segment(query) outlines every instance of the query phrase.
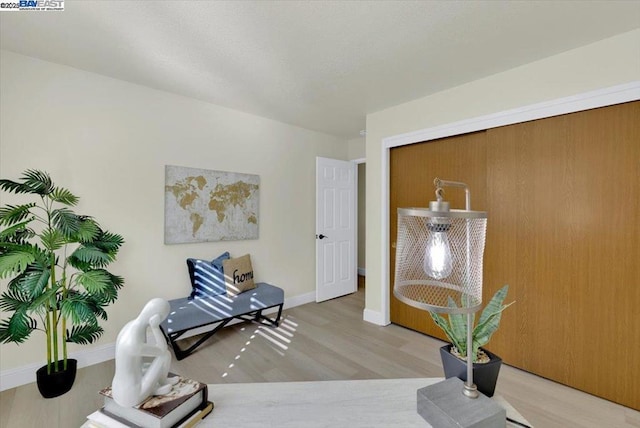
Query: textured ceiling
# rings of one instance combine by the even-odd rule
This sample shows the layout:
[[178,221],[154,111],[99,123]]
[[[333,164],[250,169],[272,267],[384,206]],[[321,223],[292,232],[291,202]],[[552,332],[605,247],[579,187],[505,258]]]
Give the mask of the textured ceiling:
[[365,115],[398,104],[640,27],[640,1],[221,1],[66,1],[64,12],[3,12],[0,17],[0,43],[4,49],[186,96],[307,128],[354,139],[365,125]]

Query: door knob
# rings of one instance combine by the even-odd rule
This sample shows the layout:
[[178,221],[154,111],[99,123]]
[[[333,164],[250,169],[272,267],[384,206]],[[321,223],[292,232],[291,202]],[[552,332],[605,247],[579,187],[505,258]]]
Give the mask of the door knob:
[[329,238],[326,235],[320,234],[321,235],[316,235],[317,240],[318,239],[320,239]]

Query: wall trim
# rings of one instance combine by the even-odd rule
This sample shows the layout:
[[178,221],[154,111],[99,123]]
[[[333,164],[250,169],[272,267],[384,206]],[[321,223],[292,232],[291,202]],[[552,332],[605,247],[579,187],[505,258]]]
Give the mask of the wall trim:
[[499,127],[539,119],[545,118],[628,102],[640,100],[640,81],[633,81],[628,83],[525,106],[433,127],[388,137],[382,140],[382,147],[381,166],[382,170],[381,203],[381,236],[382,240],[381,257],[382,279],[380,319],[388,325],[390,318],[390,286],[389,277],[390,273],[389,258],[389,212],[390,194],[389,159],[390,149],[395,147]]
[[[44,362],[31,364],[7,370],[0,371],[0,391],[2,391],[30,383],[36,382],[35,371],[46,363]],[[86,367],[110,360],[114,359],[115,355],[115,342],[103,345],[94,347],[90,349],[69,353],[69,358],[73,358],[78,360],[78,368]],[[315,292],[311,292],[289,298],[285,298],[284,305],[284,310],[309,303],[315,302]],[[186,338],[208,331],[212,327],[203,327],[191,331],[183,337]],[[226,325],[228,326],[239,323],[241,320],[234,320]],[[265,313],[272,313],[276,311],[276,307],[265,311]]]
[[383,326],[389,325],[391,323],[384,316],[384,314],[380,312],[368,309],[364,309],[363,314],[363,320],[376,325]]

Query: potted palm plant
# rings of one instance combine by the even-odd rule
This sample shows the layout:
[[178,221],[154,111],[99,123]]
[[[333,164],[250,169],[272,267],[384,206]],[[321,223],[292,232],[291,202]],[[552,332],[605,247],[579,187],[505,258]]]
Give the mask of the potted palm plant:
[[[478,323],[472,331],[473,345],[471,352],[473,364],[473,378],[478,390],[487,396],[493,396],[502,360],[496,355],[481,347],[487,344],[493,334],[499,327],[502,311],[513,303],[503,304],[508,291],[508,284],[498,290],[482,312]],[[467,323],[465,314],[447,314],[447,318],[433,312],[429,313],[438,327],[442,329],[451,343],[442,347],[440,351],[446,378],[457,377],[464,381],[467,380],[466,364],[467,352]],[[458,307],[451,297],[449,301],[449,307]]]
[[45,398],[57,397],[70,390],[74,382],[77,361],[68,358],[67,343],[89,344],[98,339],[103,332],[98,319],[107,320],[105,307],[114,302],[123,283],[122,278],[104,269],[112,262],[124,241],[121,236],[102,229],[92,217],[76,214],[69,208],[77,204],[78,198],[67,189],[55,186],[48,174],[37,170],[26,170],[18,181],[0,179],[0,190],[11,193],[34,195],[35,202],[0,207],[0,279],[10,278],[6,289],[0,296],[0,309],[12,315],[0,321],[0,342],[23,343],[34,330],[44,331],[47,364],[37,371],[38,388]]

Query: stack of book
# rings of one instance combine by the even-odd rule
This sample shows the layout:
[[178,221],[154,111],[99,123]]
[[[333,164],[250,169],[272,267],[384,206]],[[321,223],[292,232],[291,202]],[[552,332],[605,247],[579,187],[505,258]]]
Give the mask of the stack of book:
[[117,404],[112,397],[111,386],[101,390],[100,394],[104,396],[104,406],[99,410],[89,415],[82,428],[187,428],[195,425],[212,411],[214,404],[208,400],[208,392],[207,385],[181,376],[179,381],[168,394],[150,397],[135,407],[124,407]]

